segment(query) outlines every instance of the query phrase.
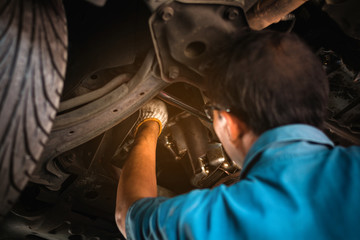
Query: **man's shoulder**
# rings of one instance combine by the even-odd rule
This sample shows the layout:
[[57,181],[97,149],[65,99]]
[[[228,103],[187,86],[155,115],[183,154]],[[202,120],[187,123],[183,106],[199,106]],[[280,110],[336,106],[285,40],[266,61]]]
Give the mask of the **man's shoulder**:
[[[335,174],[344,177],[343,175],[351,176],[352,175],[358,175],[360,172],[360,146],[341,147],[339,146],[337,147],[336,147],[330,151],[327,157],[327,165],[332,166],[335,168],[347,170],[345,175],[342,171],[335,171]],[[360,184],[359,182],[359,186],[360,188]]]
[[339,148],[344,150],[346,152],[351,155],[358,156],[360,156],[360,146],[352,145],[354,146],[350,146],[346,148],[339,147]]
[[337,146],[332,149],[331,150],[328,155],[328,158],[336,160],[334,159],[336,159],[339,161],[343,162],[346,160],[351,161],[355,164],[360,164],[360,146],[354,146],[356,145],[347,147]]

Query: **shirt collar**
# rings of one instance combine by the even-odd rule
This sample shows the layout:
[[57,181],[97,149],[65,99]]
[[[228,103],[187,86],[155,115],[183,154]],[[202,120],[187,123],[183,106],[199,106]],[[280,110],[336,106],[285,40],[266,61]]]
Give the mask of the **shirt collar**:
[[244,160],[242,171],[244,171],[255,158],[259,154],[268,148],[276,144],[280,143],[298,141],[306,141],[326,145],[330,147],[334,147],[334,143],[320,130],[312,126],[303,124],[292,124],[278,127],[267,131],[262,134],[255,142],[246,156]]

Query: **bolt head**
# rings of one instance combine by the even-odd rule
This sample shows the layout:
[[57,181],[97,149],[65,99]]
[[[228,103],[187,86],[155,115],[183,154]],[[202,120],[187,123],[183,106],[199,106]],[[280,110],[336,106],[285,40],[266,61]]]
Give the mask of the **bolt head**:
[[226,15],[229,20],[233,20],[237,19],[240,14],[238,9],[236,8],[229,8],[226,13]]
[[170,79],[174,79],[178,78],[180,73],[180,69],[176,66],[172,66],[170,67],[169,68],[169,77]]
[[174,9],[168,6],[164,8],[163,8],[161,16],[164,21],[168,21],[169,20],[173,17],[174,13]]

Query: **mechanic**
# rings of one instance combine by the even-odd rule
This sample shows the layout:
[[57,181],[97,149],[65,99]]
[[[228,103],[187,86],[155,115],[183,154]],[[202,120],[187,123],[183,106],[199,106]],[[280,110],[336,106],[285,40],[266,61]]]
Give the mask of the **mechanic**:
[[152,100],[142,108],[134,146],[124,167],[119,181],[116,212],[116,221],[121,232],[130,239],[345,239],[360,239],[360,147],[353,146],[346,148],[337,146],[320,130],[323,126],[328,90],[328,82],[321,65],[316,56],[293,34],[265,31],[250,33],[241,39],[233,49],[217,60],[217,66],[208,81],[208,94],[213,104],[207,108],[213,116],[213,126],[229,157],[243,166],[239,182],[229,186],[221,185],[212,189],[195,190],[173,198],[157,197],[157,190],[155,170],[155,154],[157,139],[167,120],[166,105],[159,100]]

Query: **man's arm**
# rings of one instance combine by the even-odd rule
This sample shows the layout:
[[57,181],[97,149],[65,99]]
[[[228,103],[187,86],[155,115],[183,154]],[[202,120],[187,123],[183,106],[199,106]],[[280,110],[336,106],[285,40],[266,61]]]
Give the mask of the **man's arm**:
[[157,140],[160,129],[158,123],[154,121],[148,121],[141,125],[137,133],[133,147],[127,160],[122,170],[118,186],[115,217],[117,225],[121,232],[126,238],[125,226],[125,222],[127,211],[134,202],[140,199],[148,197],[156,197],[157,195],[156,173],[155,169],[156,163],[156,148]]

